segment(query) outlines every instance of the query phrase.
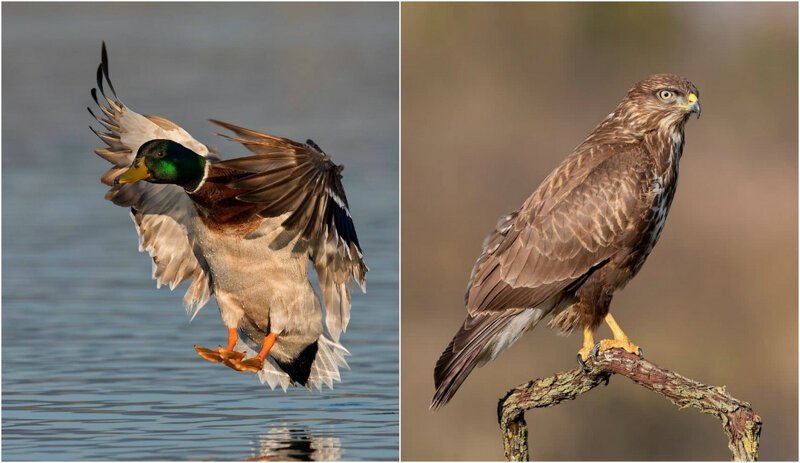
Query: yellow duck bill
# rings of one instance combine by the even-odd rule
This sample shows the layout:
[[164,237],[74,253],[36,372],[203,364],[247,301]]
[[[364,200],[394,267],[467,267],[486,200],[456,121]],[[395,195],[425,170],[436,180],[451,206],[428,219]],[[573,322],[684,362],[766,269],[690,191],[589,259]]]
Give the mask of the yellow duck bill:
[[151,178],[151,174],[143,162],[136,163],[127,170],[115,178],[114,183],[117,184],[123,184],[132,183]]

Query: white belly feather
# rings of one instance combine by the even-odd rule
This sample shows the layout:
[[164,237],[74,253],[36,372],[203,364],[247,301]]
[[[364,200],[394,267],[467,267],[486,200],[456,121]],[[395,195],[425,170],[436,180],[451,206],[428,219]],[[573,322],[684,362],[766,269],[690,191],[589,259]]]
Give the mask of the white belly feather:
[[196,244],[209,266],[213,284],[213,290],[225,325],[230,328],[238,327],[246,317],[266,335],[267,329],[279,335],[272,353],[279,357],[292,356],[297,348],[307,346],[322,334],[321,306],[316,294],[308,279],[308,258],[306,253],[293,253],[295,240],[278,250],[270,249],[270,245],[283,229],[279,226],[286,217],[279,217],[264,220],[250,240],[237,233],[230,233],[208,229],[199,217],[194,222]]

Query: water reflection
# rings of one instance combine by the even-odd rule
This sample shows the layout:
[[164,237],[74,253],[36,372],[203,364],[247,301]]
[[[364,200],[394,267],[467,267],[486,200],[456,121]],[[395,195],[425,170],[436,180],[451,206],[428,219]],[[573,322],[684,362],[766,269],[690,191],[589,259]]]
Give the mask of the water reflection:
[[292,429],[284,427],[285,428],[273,428],[267,433],[258,437],[257,447],[253,447],[253,456],[247,461],[337,461],[341,459],[343,452],[339,438],[326,436],[326,437],[312,435],[307,429],[301,428]]

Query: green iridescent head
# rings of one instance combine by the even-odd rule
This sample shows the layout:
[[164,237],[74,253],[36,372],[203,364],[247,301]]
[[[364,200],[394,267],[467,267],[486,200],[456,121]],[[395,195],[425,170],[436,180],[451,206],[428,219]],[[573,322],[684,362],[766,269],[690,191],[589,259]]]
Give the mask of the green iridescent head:
[[178,185],[189,191],[195,190],[202,181],[205,174],[206,159],[193,151],[174,141],[162,139],[155,139],[142,144],[130,168],[115,179],[115,183],[120,184],[131,183],[143,180],[153,183],[172,184]]

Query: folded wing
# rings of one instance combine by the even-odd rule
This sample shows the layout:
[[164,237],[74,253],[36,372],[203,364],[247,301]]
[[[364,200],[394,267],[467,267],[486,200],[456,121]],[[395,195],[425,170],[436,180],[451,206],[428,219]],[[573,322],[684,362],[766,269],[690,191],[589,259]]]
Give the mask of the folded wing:
[[585,278],[615,255],[629,232],[629,225],[635,217],[640,197],[634,173],[615,165],[626,160],[627,152],[613,156],[600,150],[592,155],[569,159],[551,174],[519,210],[501,219],[495,231],[486,238],[483,250],[473,269],[466,296],[466,303],[470,314],[475,315],[481,312],[535,307]]

